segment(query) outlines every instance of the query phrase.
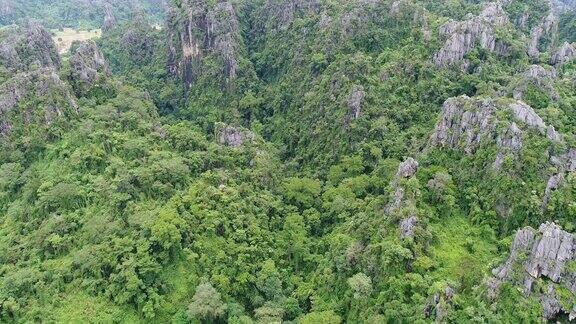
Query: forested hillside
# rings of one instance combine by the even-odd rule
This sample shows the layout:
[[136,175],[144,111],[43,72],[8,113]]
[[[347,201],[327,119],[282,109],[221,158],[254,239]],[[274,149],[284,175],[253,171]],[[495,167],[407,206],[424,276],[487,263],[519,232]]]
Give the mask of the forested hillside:
[[[576,2],[571,0],[535,1],[274,0],[87,1],[48,3],[0,0],[0,48],[0,322],[191,323],[508,323],[570,322],[576,320]],[[47,28],[85,26],[104,28],[101,39],[74,43],[69,53],[60,56]]]
[[23,24],[30,20],[41,21],[45,27],[52,29],[68,27],[78,29],[91,29],[116,22],[130,20],[134,15],[143,14],[148,15],[156,23],[161,23],[164,11],[164,0],[159,0],[0,0],[0,26],[15,24]]

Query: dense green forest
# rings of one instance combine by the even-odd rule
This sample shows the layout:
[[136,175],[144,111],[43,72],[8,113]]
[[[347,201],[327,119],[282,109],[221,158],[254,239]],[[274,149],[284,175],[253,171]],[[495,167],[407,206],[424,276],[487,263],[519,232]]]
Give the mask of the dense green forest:
[[[508,323],[573,322],[576,318],[576,6],[573,0],[535,1],[274,0],[54,1],[0,0],[0,90],[0,322],[115,323]],[[74,43],[69,53],[59,55],[48,28],[104,27],[101,39]]]
[[0,5],[0,26],[15,24],[22,24],[29,20],[41,21],[45,27],[52,29],[68,27],[78,29],[92,29],[101,27],[107,21],[124,21],[136,15],[141,14],[147,15],[154,23],[162,23],[164,9],[162,0],[1,0]]

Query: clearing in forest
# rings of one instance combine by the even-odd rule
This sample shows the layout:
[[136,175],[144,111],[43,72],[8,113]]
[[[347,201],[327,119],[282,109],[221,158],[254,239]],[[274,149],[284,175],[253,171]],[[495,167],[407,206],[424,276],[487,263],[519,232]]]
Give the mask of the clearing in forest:
[[77,40],[80,41],[97,38],[101,37],[101,30],[97,29],[85,31],[72,29],[73,28],[66,28],[58,30],[52,30],[53,36],[54,41],[57,45],[59,53],[62,54],[68,52],[73,42]]

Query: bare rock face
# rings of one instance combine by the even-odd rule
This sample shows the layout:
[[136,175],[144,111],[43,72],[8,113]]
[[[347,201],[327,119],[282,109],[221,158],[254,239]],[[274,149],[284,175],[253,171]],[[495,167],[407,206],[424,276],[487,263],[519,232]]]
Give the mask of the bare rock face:
[[[541,117],[529,106],[520,100],[512,101],[508,99],[502,100],[495,100],[488,98],[470,98],[465,96],[447,99],[444,104],[442,114],[430,139],[430,146],[446,148],[462,151],[467,154],[472,154],[482,145],[496,145],[497,149],[496,158],[492,165],[493,170],[499,171],[507,156],[518,157],[524,145],[525,131],[534,130],[551,141],[557,143],[564,143],[563,136],[555,130],[553,126],[545,124]],[[544,211],[553,192],[561,186],[564,173],[576,170],[576,149],[570,148],[564,152],[551,156],[550,163],[557,170],[550,177],[547,188],[543,194],[542,206]],[[513,118],[508,127],[502,130],[497,127],[498,121],[496,117],[499,111],[509,112]]]
[[5,18],[3,17],[8,17],[14,14],[14,7],[13,0],[3,0],[1,1],[0,2],[0,17]]
[[458,22],[453,21],[449,22],[440,28],[440,35],[446,40],[443,46],[434,56],[434,61],[437,66],[442,67],[458,64],[463,62],[465,56],[473,50],[475,46],[479,46],[484,49],[503,55],[507,53],[507,45],[496,40],[495,31],[495,27],[504,26],[509,22],[506,14],[502,8],[500,3],[493,2],[487,4],[479,16],[471,18],[467,20]]
[[[33,22],[23,27],[14,27],[5,34],[5,38],[0,40],[0,65],[11,72],[11,77],[0,85],[0,140],[6,139],[17,129],[25,128],[32,124],[48,127],[56,120],[64,116],[78,112],[75,97],[70,93],[69,88],[59,77],[60,59],[55,45],[49,32],[40,25]],[[27,105],[21,105],[25,100]]]
[[241,147],[245,143],[254,141],[255,137],[253,133],[247,130],[241,128],[228,125],[219,122],[216,126],[215,135],[217,140],[220,144],[235,148]]
[[484,139],[490,142],[496,142],[500,148],[518,150],[522,147],[521,140],[522,131],[514,121],[504,133],[497,134],[495,126],[495,111],[507,111],[511,112],[515,120],[528,127],[537,130],[543,135],[549,134],[549,139],[559,139],[560,135],[552,128],[548,127],[532,107],[519,100],[508,103],[488,98],[479,99],[461,96],[454,98],[450,98],[444,103],[442,115],[431,137],[431,146],[444,147],[455,149],[461,149],[468,154],[473,153]]
[[534,127],[538,129],[542,132],[546,131],[546,126],[544,122],[540,116],[533,110],[534,109],[521,101],[516,101],[518,102],[513,103],[509,106],[517,120],[518,120],[529,126]]
[[[57,72],[51,68],[42,68],[27,72],[18,73],[0,86],[0,138],[8,136],[15,126],[12,121],[17,120],[25,126],[33,123],[37,123],[47,127],[51,125],[53,121],[64,116],[77,113],[78,106],[74,97],[70,92],[67,85],[61,80]],[[20,107],[20,103],[27,98],[37,98],[34,106]]]
[[497,109],[495,101],[491,99],[473,99],[465,95],[460,97],[450,98],[445,101],[441,118],[436,127],[431,139],[431,144],[438,147],[461,148],[468,154],[474,152],[483,138],[489,136],[493,131],[494,127],[493,123],[494,113]]
[[80,44],[70,59],[71,73],[71,80],[75,89],[78,94],[83,94],[96,84],[106,78],[110,76],[110,69],[102,53],[94,42],[89,40]]
[[550,12],[550,13],[544,20],[541,24],[533,28],[530,35],[530,40],[527,52],[532,57],[537,57],[540,53],[540,49],[541,43],[544,37],[552,37],[552,35],[556,33],[558,21],[556,16],[554,12]]
[[385,209],[386,213],[394,213],[400,211],[405,211],[401,214],[407,214],[408,216],[402,219],[399,224],[400,233],[401,239],[412,238],[414,235],[414,231],[419,222],[415,205],[415,201],[410,197],[406,195],[406,191],[400,180],[413,178],[418,170],[419,164],[414,158],[409,158],[400,164],[396,175],[390,184],[393,191],[392,199]]
[[573,234],[564,231],[557,225],[553,223],[543,223],[537,231],[529,227],[518,231],[510,250],[510,256],[505,263],[492,271],[494,278],[491,282],[492,287],[498,288],[501,283],[508,282],[514,284],[523,285],[526,295],[540,294],[532,290],[533,282],[541,278],[546,278],[551,281],[544,293],[539,296],[543,307],[543,315],[546,320],[553,320],[561,311],[569,314],[572,319],[576,318],[576,313],[573,308],[576,304],[576,298],[572,298],[572,303],[568,305],[561,303],[556,292],[558,288],[566,288],[572,295],[576,295],[576,272],[570,264],[576,263],[576,239]]
[[212,6],[201,0],[185,0],[180,3],[173,1],[168,10],[168,24],[167,28],[168,36],[168,71],[174,75],[180,75],[185,84],[186,88],[190,88],[200,73],[204,56],[215,55],[222,63],[222,74],[227,83],[233,81],[236,77],[238,66],[239,26],[234,5],[229,1],[221,1]]
[[551,2],[552,8],[555,12],[559,13],[566,12],[564,11],[576,10],[576,0],[552,0]]
[[552,56],[549,62],[553,65],[559,65],[567,62],[572,60],[576,58],[576,46],[567,42],[565,42]]
[[230,2],[219,2],[207,15],[207,29],[208,47],[220,55],[224,62],[223,72],[229,82],[236,78],[238,66],[237,55],[236,53],[238,44],[236,39],[239,28],[238,22],[234,8]]
[[523,146],[522,137],[522,131],[520,130],[515,122],[512,122],[510,126],[503,134],[499,135],[496,141],[497,145],[499,148],[496,158],[493,164],[493,169],[500,169],[506,155],[511,153],[512,155],[517,154],[521,150]]
[[426,318],[430,318],[434,316],[435,321],[438,323],[444,322],[455,294],[455,292],[452,288],[448,286],[443,291],[435,293],[428,301],[424,309],[424,314]]
[[362,110],[362,106],[365,95],[364,87],[360,85],[355,85],[352,90],[347,100],[347,106],[349,111],[347,117],[347,124],[350,119],[357,119],[361,116]]
[[409,218],[403,219],[400,223],[400,234],[402,239],[415,236],[414,235],[414,230],[416,227],[418,223],[418,218],[415,216],[410,216]]
[[518,82],[514,84],[512,92],[515,99],[522,100],[526,91],[527,91],[529,85],[533,85],[538,88],[544,90],[551,98],[555,100],[559,99],[559,96],[555,89],[553,82],[557,79],[557,74],[555,68],[549,68],[547,69],[539,65],[531,65],[526,72],[524,72],[521,78],[519,78]]
[[116,26],[117,22],[117,21],[114,15],[112,6],[108,3],[106,3],[104,7],[104,12],[105,14],[102,29],[103,32],[106,32],[112,29]]
[[410,157],[405,161],[400,164],[398,170],[396,174],[396,179],[405,178],[410,178],[414,176],[418,170],[419,164],[416,160]]
[[8,37],[0,41],[0,64],[4,65],[7,69],[13,72],[24,71],[33,68],[50,68],[59,69],[60,65],[60,58],[57,51],[57,48],[49,32],[41,25],[35,22],[31,22],[25,27],[16,27],[8,33]]

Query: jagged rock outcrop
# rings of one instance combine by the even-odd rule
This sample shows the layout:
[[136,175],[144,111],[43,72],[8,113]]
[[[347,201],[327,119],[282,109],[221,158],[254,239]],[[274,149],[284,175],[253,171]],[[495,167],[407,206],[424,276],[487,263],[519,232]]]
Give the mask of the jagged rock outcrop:
[[60,60],[55,43],[54,43],[50,34],[43,26],[35,22],[30,22],[24,27],[13,27],[13,29],[5,33],[8,36],[0,41],[0,63],[9,70],[13,72],[23,71],[38,67],[39,68],[45,67],[50,68],[59,69],[60,65]]
[[86,93],[91,88],[99,82],[110,76],[110,70],[108,64],[98,46],[93,41],[89,40],[80,44],[70,58],[70,64],[71,72],[70,79],[77,94],[81,95]]
[[439,323],[443,322],[446,317],[455,294],[455,291],[448,285],[443,291],[435,293],[428,301],[424,309],[424,314],[426,318],[434,317],[436,322]]
[[410,157],[405,161],[400,164],[396,174],[395,181],[397,181],[402,178],[410,178],[414,176],[418,170],[419,164],[416,160]]
[[554,37],[557,30],[558,24],[557,17],[552,10],[539,25],[534,27],[531,32],[530,36],[530,40],[527,51],[531,57],[537,57],[540,53],[541,48],[544,38],[548,37],[549,38]]
[[14,14],[14,5],[13,0],[3,0],[1,1],[0,2],[0,18],[6,18]]
[[348,114],[346,116],[345,124],[347,124],[353,119],[357,119],[361,116],[362,110],[362,106],[364,98],[366,94],[363,86],[359,85],[355,85],[352,89],[347,99]]
[[576,45],[565,42],[559,49],[555,51],[550,60],[551,65],[557,65],[565,63],[572,60],[576,58]]
[[411,216],[407,218],[400,221],[400,235],[402,239],[408,238],[414,236],[414,231],[417,225],[418,225],[419,218],[415,216]]
[[239,127],[232,126],[221,123],[217,123],[215,127],[215,136],[218,143],[235,148],[237,148],[248,142],[252,142],[255,140],[255,136],[252,132]]
[[506,155],[511,154],[516,155],[521,150],[523,146],[522,137],[522,131],[520,130],[515,122],[512,122],[509,128],[502,134],[497,137],[496,143],[499,148],[496,158],[493,164],[493,169],[500,169]]
[[557,13],[561,13],[563,12],[576,10],[576,0],[553,0],[551,1],[552,9]]
[[216,4],[213,10],[209,11],[207,15],[207,29],[208,47],[220,55],[224,63],[223,72],[229,82],[236,78],[238,66],[237,54],[238,48],[238,41],[237,41],[239,26],[235,11],[230,1],[224,1]]
[[[42,68],[31,71],[19,73],[0,86],[0,131],[2,137],[8,136],[14,127],[13,121],[15,120],[26,125],[33,123],[39,123],[45,126],[51,125],[54,120],[70,113],[77,113],[78,106],[74,97],[70,92],[67,85],[62,81],[56,71],[51,68]],[[36,104],[20,108],[18,105],[26,99],[33,99]],[[16,113],[19,117],[15,119],[13,117]]]
[[108,3],[107,2],[104,6],[104,14],[105,14],[102,27],[102,32],[106,32],[112,29],[116,26],[117,22],[117,21],[114,15],[112,6]]
[[525,103],[521,101],[516,101],[509,106],[514,115],[517,119],[525,124],[536,128],[543,132],[546,130],[546,126],[544,122],[540,116],[534,111],[532,107],[529,106]]
[[495,113],[502,110],[511,112],[515,120],[530,128],[538,130],[543,135],[548,135],[551,140],[560,139],[559,135],[552,126],[547,126],[539,115],[529,106],[520,100],[510,101],[508,99],[496,100],[489,98],[471,98],[466,95],[446,100],[443,106],[443,111],[440,119],[431,137],[431,146],[444,147],[455,149],[461,149],[468,154],[473,153],[484,139],[497,143],[500,147],[521,149],[521,129],[514,123],[505,132],[500,134],[496,133],[495,120]]
[[472,51],[476,45],[484,49],[502,55],[506,54],[508,50],[507,44],[496,39],[495,28],[508,24],[508,18],[499,2],[493,2],[487,4],[479,16],[470,18],[464,21],[451,21],[444,25],[440,29],[440,34],[442,38],[446,39],[444,44],[440,50],[434,55],[434,61],[437,66],[443,67],[462,63],[466,55]]
[[26,128],[30,125],[36,124],[46,127],[51,125],[55,120],[70,114],[76,114],[78,109],[75,97],[71,93],[67,84],[62,81],[59,76],[60,60],[57,49],[48,31],[38,23],[32,22],[23,27],[10,27],[9,33],[5,33],[6,38],[0,40],[0,65],[10,72],[11,77],[0,85],[0,139],[6,139],[14,130]]
[[554,100],[559,99],[559,96],[555,89],[554,84],[557,78],[557,74],[555,68],[545,68],[539,65],[531,65],[526,72],[523,73],[521,78],[512,86],[512,94],[515,99],[522,100],[526,91],[527,91],[529,86],[532,85],[544,91]]
[[[535,130],[542,136],[555,143],[564,143],[563,136],[551,125],[546,125],[540,116],[530,106],[519,100],[502,99],[496,100],[489,98],[470,98],[466,96],[447,99],[443,106],[443,112],[430,139],[430,147],[440,147],[460,150],[467,154],[472,154],[483,144],[495,144],[498,150],[492,166],[494,170],[499,170],[507,156],[517,157],[524,146],[524,138],[526,130]],[[557,170],[551,177],[561,173],[570,172],[576,169],[576,150],[570,147],[568,150],[550,157],[550,162]],[[553,191],[557,189],[562,183],[555,178],[550,178],[549,186],[544,193],[542,207],[546,207]],[[498,111],[503,111],[511,114],[513,118],[508,127],[503,130],[496,126],[498,122],[496,117]]]
[[168,71],[174,75],[179,75],[188,89],[200,75],[203,58],[208,55],[215,55],[222,63],[222,75],[228,84],[236,78],[238,66],[238,55],[240,34],[236,11],[231,1],[223,1],[210,5],[201,0],[185,0],[180,3],[173,1],[167,13],[168,19],[167,29],[168,37]]
[[[510,256],[506,262],[492,271],[494,278],[489,281],[489,286],[495,289],[495,294],[490,297],[496,298],[499,286],[504,282],[508,282],[518,285],[522,285],[526,295],[536,295],[540,300],[543,307],[543,315],[546,320],[552,320],[561,312],[569,313],[570,320],[576,319],[576,271],[573,266],[576,261],[576,239],[574,235],[563,230],[557,225],[553,223],[543,223],[537,231],[529,227],[519,230],[515,237],[510,250]],[[533,290],[533,285],[536,280],[545,279],[551,281],[543,294]],[[567,289],[571,294],[569,300],[560,301],[560,296],[555,292],[560,288]]]
[[479,145],[482,139],[492,133],[494,127],[493,122],[493,115],[497,108],[494,100],[488,98],[484,99],[473,99],[465,95],[460,97],[450,98],[444,102],[441,119],[437,124],[434,132],[431,137],[431,144],[438,147],[461,148],[468,154],[472,153]]
[[416,228],[419,222],[417,215],[417,211],[413,197],[407,196],[406,190],[401,182],[406,179],[414,177],[418,170],[419,164],[414,158],[409,158],[400,164],[396,174],[390,185],[391,185],[393,192],[390,203],[385,207],[385,212],[389,214],[401,211],[405,211],[401,213],[404,218],[399,222],[400,235],[402,239],[413,237],[415,228]]

